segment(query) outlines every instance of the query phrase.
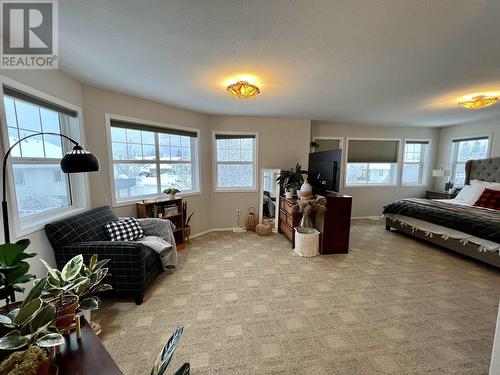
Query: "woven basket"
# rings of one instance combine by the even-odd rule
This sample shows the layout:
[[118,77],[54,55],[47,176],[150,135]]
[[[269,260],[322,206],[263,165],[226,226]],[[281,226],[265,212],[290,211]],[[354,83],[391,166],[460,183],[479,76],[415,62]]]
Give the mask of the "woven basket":
[[259,235],[263,236],[267,236],[272,234],[272,227],[268,225],[261,224],[257,224],[255,230],[255,232]]

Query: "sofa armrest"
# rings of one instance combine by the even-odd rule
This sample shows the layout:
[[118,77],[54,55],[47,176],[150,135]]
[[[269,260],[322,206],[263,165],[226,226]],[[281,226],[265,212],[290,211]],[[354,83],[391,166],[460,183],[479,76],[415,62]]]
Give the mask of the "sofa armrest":
[[146,274],[147,270],[146,265],[146,253],[144,245],[138,242],[120,241],[90,241],[88,242],[79,242],[63,246],[61,250],[56,252],[56,258],[59,268],[63,267],[70,259],[79,254],[82,254],[86,263],[87,263],[93,254],[97,254],[99,260],[110,259],[108,265],[110,277],[108,281],[116,291],[135,292],[143,291],[146,286]]

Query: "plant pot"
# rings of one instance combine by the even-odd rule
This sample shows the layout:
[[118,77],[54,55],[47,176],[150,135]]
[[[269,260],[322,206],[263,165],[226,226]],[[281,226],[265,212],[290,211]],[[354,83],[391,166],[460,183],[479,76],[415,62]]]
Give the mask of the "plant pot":
[[176,199],[176,195],[174,194],[169,194],[169,199],[172,200]]
[[64,296],[63,299],[62,305],[58,298],[55,302],[55,304],[57,311],[57,316],[56,327],[63,329],[71,326],[73,322],[75,317],[76,311],[79,305],[79,296],[69,294]]
[[285,193],[285,197],[288,199],[292,199],[293,197],[293,191],[286,190]]
[[189,238],[191,234],[191,229],[190,225],[186,225],[184,228],[184,237],[185,239],[189,239]]

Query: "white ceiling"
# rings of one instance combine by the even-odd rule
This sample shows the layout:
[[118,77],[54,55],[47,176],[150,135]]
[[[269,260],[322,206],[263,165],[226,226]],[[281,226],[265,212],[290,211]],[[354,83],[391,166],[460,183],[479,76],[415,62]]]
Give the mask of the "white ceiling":
[[[297,117],[323,121],[395,125],[441,126],[500,117],[500,104],[481,111],[469,111],[456,107],[459,97],[477,92],[500,92],[500,0],[494,0],[184,0],[59,0],[60,67],[68,74],[87,84],[205,113]],[[262,93],[252,100],[242,101],[229,96],[224,89],[225,80],[240,74],[252,74],[258,77]]]

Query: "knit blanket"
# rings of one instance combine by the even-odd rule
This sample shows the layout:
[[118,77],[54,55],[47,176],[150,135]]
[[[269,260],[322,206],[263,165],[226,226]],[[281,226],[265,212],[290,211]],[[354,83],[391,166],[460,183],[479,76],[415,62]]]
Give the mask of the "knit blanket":
[[170,220],[154,218],[143,218],[138,220],[139,224],[143,230],[145,236],[135,241],[139,242],[150,248],[159,254],[162,265],[164,269],[171,269],[177,265],[177,250],[173,233],[175,226]]

